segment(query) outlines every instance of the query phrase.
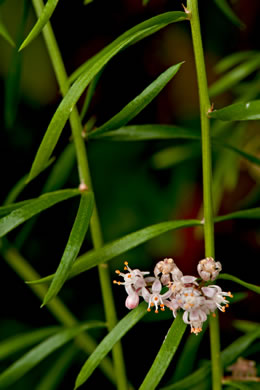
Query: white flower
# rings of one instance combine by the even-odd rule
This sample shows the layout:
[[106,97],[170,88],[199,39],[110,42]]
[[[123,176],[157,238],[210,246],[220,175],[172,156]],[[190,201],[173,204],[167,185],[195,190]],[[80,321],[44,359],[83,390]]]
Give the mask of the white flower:
[[181,308],[186,311],[187,310],[192,310],[199,307],[203,305],[205,301],[205,297],[203,297],[200,291],[194,287],[185,287],[176,295],[176,299]]
[[223,312],[225,312],[225,308],[229,306],[229,301],[224,298],[224,297],[228,296],[231,298],[234,296],[229,292],[223,292],[221,288],[217,285],[210,285],[206,287],[202,287],[201,289],[205,297],[207,298],[205,302],[210,311],[215,311],[216,309],[217,308]]
[[148,289],[146,287],[142,287],[142,295],[145,301],[148,302],[148,311],[151,311],[151,307],[155,306],[155,313],[159,313],[158,312],[159,305],[162,311],[166,310],[164,308],[167,297],[168,298],[172,295],[172,291],[170,290],[163,294],[160,294],[162,287],[162,286],[161,282],[157,279],[155,279],[152,286],[152,292],[150,293]]
[[196,308],[189,311],[186,310],[183,315],[183,321],[191,326],[191,333],[195,333],[196,335],[200,332],[202,331],[202,326],[203,322],[205,322],[207,318],[207,315],[205,311],[201,308]]
[[118,275],[124,278],[124,282],[114,280],[113,282],[116,284],[121,285],[125,285],[126,290],[127,290],[127,286],[133,286],[136,291],[139,291],[142,287],[146,285],[146,284],[145,280],[143,276],[147,274],[149,274],[149,272],[142,272],[138,269],[133,270],[128,266],[128,262],[124,262],[125,265],[124,270],[128,271],[128,273],[122,273],[118,270],[115,271]]
[[183,290],[183,288],[188,287],[198,286],[198,284],[196,281],[197,278],[192,276],[186,275],[187,276],[182,276],[181,278],[174,281],[171,285],[171,289],[174,295],[176,296],[179,292]]
[[215,261],[212,257],[208,257],[205,259],[199,261],[197,268],[198,272],[202,280],[206,281],[210,280],[214,280],[218,277],[219,273],[222,269],[222,266],[220,262],[215,262]]

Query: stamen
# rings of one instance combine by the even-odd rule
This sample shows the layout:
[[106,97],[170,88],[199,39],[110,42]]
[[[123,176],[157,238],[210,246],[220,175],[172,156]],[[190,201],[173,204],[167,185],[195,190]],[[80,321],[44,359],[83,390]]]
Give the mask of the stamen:
[[115,273],[119,274],[122,273],[118,270],[116,270]]
[[149,308],[147,308],[147,311],[150,312],[152,310]]
[[155,297],[154,300],[157,301],[158,299],[158,297]]
[[215,319],[216,315],[215,312],[214,314],[213,312],[212,315]]
[[126,262],[125,260],[124,265],[126,265],[127,267],[128,263],[127,260]]
[[152,308],[154,305],[154,303],[152,301],[150,305]]
[[126,277],[131,278],[131,274],[130,274]]
[[162,311],[165,311],[165,308],[163,307],[162,306],[160,310]]
[[115,280],[113,280],[113,283],[115,284],[119,283]]
[[229,306],[229,304],[226,304],[225,307],[228,308]]
[[158,310],[155,310],[155,313],[158,314]]
[[228,296],[231,298],[233,298],[233,294],[232,296],[231,292],[228,292]]

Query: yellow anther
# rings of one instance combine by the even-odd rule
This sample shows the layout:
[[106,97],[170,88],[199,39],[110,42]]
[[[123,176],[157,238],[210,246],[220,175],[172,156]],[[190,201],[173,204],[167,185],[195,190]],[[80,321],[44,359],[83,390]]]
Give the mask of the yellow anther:
[[231,292],[228,292],[228,296],[231,298],[233,298],[233,294],[232,296]]
[[119,283],[115,280],[113,280],[113,283],[115,284]]
[[216,315],[215,312],[214,314],[213,312],[212,315],[215,319]]
[[165,311],[165,308],[163,307],[161,307],[161,311]]
[[157,301],[158,299],[158,297],[155,297],[154,300]]
[[119,285],[121,285],[121,282],[119,281],[116,283]]
[[130,274],[126,277],[131,278],[131,274]]
[[120,271],[118,270],[116,270],[115,273],[120,274]]
[[153,301],[150,306],[152,306],[153,308],[154,304]]
[[222,312],[225,312],[225,306],[221,308]]
[[127,267],[128,263],[126,260],[124,263]]
[[188,293],[186,293],[183,295],[187,297],[188,295]]
[[164,304],[160,304],[160,307],[164,307]]
[[158,310],[155,310],[155,313],[158,314]]
[[189,295],[193,297],[195,295],[192,293]]
[[147,308],[147,311],[150,312],[152,310],[149,308]]
[[225,307],[228,308],[229,306],[229,304],[226,304]]

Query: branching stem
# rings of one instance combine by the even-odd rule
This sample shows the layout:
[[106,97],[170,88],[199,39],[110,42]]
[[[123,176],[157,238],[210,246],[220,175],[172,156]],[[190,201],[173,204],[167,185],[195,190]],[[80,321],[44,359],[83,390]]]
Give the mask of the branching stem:
[[[212,199],[212,174],[211,151],[210,128],[210,122],[208,117],[208,113],[211,107],[209,98],[207,81],[204,57],[202,44],[198,6],[198,0],[187,0],[187,8],[185,11],[189,13],[195,60],[198,84],[200,107],[201,130],[202,146],[202,159],[203,181],[203,197],[204,219],[205,257],[215,257],[214,240],[213,204]],[[210,317],[210,340],[211,350],[212,372],[212,390],[221,390],[221,380],[222,374],[220,356],[220,343],[218,317]]]

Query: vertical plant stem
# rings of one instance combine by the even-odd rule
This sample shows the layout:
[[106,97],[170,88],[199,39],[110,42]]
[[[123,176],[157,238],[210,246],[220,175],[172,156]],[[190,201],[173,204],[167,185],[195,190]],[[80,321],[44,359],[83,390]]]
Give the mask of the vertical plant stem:
[[[8,246],[7,248],[3,247],[1,251],[4,259],[21,278],[23,280],[29,281],[32,280],[37,280],[41,277],[24,258],[19,253],[16,249]],[[61,324],[69,327],[77,325],[78,321],[58,297],[53,298],[46,306],[53,315]],[[77,345],[88,354],[91,354],[97,346],[94,340],[86,333],[81,333],[75,340]],[[100,368],[101,368],[106,376],[114,383],[116,382],[111,361],[106,357],[101,364]],[[48,289],[46,285],[32,285],[29,286],[36,296],[42,301]]]
[[[203,182],[203,197],[204,221],[205,257],[215,257],[214,238],[213,205],[212,196],[212,172],[211,153],[210,130],[210,124],[208,114],[211,105],[210,104],[207,81],[204,57],[202,44],[198,6],[198,0],[187,0],[187,12],[189,12],[194,53],[198,84],[200,107],[201,130],[202,144],[202,160]],[[210,341],[211,351],[212,373],[212,390],[221,390],[221,380],[222,374],[220,356],[220,343],[218,317],[210,317],[209,323],[210,327]]]
[[[80,181],[82,184],[86,184],[90,191],[92,188],[91,177],[88,162],[85,144],[82,134],[83,129],[78,111],[76,107],[74,107],[70,116],[70,123],[71,125],[73,138],[75,145]],[[50,23],[47,23],[43,30],[43,34],[49,55],[57,78],[61,93],[64,96],[67,92],[69,88],[69,84],[67,75],[57,42]],[[116,325],[117,321],[115,306],[113,298],[111,282],[110,281],[109,270],[107,265],[100,264],[98,267],[105,312],[106,319],[108,324],[108,329],[110,330]],[[117,379],[117,388],[120,390],[124,390],[128,389],[122,347],[119,341],[114,347],[112,351],[116,377]],[[103,244],[102,234],[96,205],[95,203],[92,218],[91,216],[90,226],[93,244],[95,249],[100,248]],[[39,17],[43,9],[43,4],[42,0],[33,0],[33,4],[37,15]]]

